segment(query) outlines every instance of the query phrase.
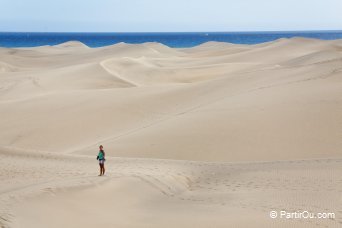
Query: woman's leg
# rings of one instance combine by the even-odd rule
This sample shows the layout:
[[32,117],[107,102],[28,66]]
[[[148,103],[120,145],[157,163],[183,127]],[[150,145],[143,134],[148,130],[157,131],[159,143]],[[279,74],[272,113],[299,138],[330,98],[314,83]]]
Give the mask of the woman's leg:
[[100,172],[101,174],[100,173],[101,176],[104,175],[104,164],[101,164],[101,168]]
[[99,164],[100,168],[100,175],[99,176],[103,175],[102,174],[102,166],[103,165]]
[[105,173],[105,167],[103,163],[102,167],[103,165],[103,176]]

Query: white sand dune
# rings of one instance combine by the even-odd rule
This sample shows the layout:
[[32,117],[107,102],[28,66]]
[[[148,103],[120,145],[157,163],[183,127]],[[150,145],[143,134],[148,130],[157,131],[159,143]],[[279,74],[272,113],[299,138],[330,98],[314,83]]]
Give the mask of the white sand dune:
[[[109,158],[107,162],[107,175],[99,178],[94,167],[94,158],[75,155],[64,155],[26,151],[18,151],[2,148],[0,164],[2,172],[0,195],[1,209],[1,223],[6,227],[92,227],[96,226],[113,227],[190,227],[298,227],[313,227],[317,226],[340,227],[342,211],[340,199],[342,191],[342,159],[333,159],[240,163],[218,163],[166,160],[123,158]],[[311,212],[336,212],[336,219],[291,219],[270,219],[269,212],[274,210],[291,212],[307,210]]]
[[[92,227],[100,225],[107,227],[336,227],[342,226],[342,152],[342,40],[328,41],[299,38],[291,38],[255,45],[239,45],[211,42],[191,48],[174,49],[158,43],[132,44],[121,43],[107,47],[90,48],[79,42],[68,42],[60,45],[31,48],[0,49],[0,227]],[[287,220],[271,219],[268,214],[271,210],[335,212],[335,219]],[[97,177],[96,153],[99,144],[103,144],[108,158],[106,177]]]
[[281,65],[289,66],[293,66],[309,65],[322,63],[323,64],[332,61],[336,60],[339,61],[342,59],[342,52],[337,50],[322,50],[324,51],[319,51],[293,59],[292,59]]
[[55,47],[64,49],[65,48],[87,48],[89,47],[81,42],[77,41],[69,41],[61,44],[55,45],[53,46]]

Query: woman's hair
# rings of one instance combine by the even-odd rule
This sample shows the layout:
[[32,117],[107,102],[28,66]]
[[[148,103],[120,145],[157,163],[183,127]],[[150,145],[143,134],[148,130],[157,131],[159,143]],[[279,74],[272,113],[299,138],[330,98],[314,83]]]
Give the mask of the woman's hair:
[[103,147],[101,144],[99,147],[101,152],[105,153],[104,152]]

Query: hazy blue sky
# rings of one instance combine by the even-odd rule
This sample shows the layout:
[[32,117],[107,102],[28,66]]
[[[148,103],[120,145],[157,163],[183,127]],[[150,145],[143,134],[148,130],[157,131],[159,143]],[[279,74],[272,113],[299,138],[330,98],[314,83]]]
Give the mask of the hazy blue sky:
[[280,30],[325,30],[342,29],[342,0],[172,0],[168,1],[158,0],[56,0],[1,0],[0,17],[0,31],[42,31],[46,32],[57,31],[76,31],[113,32],[178,31],[237,31]]

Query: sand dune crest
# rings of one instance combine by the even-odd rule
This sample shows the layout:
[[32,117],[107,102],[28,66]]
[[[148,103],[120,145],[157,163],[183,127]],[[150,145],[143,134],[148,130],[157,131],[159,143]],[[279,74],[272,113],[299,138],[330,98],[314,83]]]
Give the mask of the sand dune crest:
[[[90,48],[79,42],[71,42],[49,47],[0,49],[0,227],[141,227],[319,227],[340,227],[342,223],[342,164],[341,158],[342,120],[342,89],[341,40],[331,41],[297,38],[291,38],[255,45],[240,45],[212,42],[189,48],[174,49],[158,43],[132,44],[121,43],[102,48]],[[316,220],[290,220],[270,219],[269,214],[272,210],[327,212],[336,212],[336,218]],[[98,177],[97,151],[100,144],[105,145],[107,170],[105,177]]]

